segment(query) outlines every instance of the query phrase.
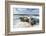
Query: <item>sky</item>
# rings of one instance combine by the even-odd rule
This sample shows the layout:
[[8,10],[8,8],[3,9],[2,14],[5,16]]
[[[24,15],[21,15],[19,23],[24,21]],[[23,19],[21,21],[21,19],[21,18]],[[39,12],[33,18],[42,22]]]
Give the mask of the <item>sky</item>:
[[37,8],[14,8],[13,10],[13,14],[39,14],[39,9]]

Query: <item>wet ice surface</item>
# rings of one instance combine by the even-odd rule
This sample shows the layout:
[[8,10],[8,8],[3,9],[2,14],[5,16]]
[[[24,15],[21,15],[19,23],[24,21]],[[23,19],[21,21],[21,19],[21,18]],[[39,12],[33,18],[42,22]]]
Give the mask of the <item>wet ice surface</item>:
[[[26,22],[19,22],[17,23],[12,27],[17,28],[25,28],[34,27],[35,26],[35,27],[39,25],[35,25],[33,27],[30,23]],[[38,24],[38,23],[37,22],[37,24]]]
[[18,22],[18,24],[17,22],[15,26],[14,24],[14,28],[24,28],[31,27],[30,23],[26,22]]
[[18,31],[28,31],[39,30],[38,27],[39,29],[39,25],[37,25],[31,26],[30,23],[24,22],[18,22],[15,26],[14,24],[13,32]]
[[39,25],[35,25],[33,26],[29,24],[31,23],[23,22],[18,22],[15,26],[14,24],[13,32],[20,31],[28,31],[39,30]]

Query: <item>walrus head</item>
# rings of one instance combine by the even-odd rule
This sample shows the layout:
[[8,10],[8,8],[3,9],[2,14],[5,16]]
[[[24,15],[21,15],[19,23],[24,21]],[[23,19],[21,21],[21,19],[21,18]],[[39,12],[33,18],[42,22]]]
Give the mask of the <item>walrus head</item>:
[[29,21],[28,17],[20,17],[20,20],[24,22],[29,22]]

